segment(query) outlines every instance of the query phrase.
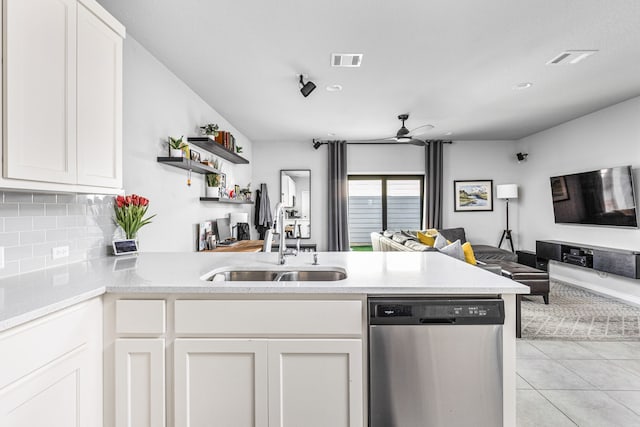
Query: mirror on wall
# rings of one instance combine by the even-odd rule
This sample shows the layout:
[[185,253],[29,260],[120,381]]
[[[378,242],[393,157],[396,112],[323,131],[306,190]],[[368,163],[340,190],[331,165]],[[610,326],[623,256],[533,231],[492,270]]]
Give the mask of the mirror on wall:
[[286,206],[285,211],[285,228],[286,238],[299,238],[306,239],[310,238],[310,177],[311,171],[307,169],[302,169],[298,170],[281,170],[280,173],[280,201]]

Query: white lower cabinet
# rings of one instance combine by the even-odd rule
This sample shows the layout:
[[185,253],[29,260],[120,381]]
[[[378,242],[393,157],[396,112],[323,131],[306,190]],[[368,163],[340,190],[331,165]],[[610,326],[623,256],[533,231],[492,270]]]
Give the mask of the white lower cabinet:
[[214,421],[216,426],[251,427],[275,426],[290,427],[343,427],[359,427],[363,425],[362,341],[357,339],[316,340],[298,339],[285,340],[269,339],[176,339],[174,351],[175,407],[176,427],[188,427],[211,426]]
[[140,427],[146,426],[151,427],[165,425],[165,339],[116,339],[115,348],[115,417],[117,426]]
[[309,427],[363,427],[362,340],[268,340],[269,414],[269,426],[288,427],[304,426]]
[[90,301],[8,330],[0,334],[0,427],[29,427],[46,426],[61,427],[102,426],[102,310],[101,300]]
[[175,427],[221,426],[236,427],[268,427],[267,344],[266,340],[190,339],[176,339],[174,349],[175,411]]

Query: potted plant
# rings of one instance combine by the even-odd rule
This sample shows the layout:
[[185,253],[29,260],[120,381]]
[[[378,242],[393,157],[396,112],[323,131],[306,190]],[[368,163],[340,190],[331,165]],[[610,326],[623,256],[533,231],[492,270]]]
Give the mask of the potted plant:
[[145,225],[149,224],[155,215],[145,218],[146,213],[148,208],[149,200],[135,194],[128,196],[116,196],[114,206],[115,214],[115,221],[123,230],[127,239],[135,239],[139,229]]
[[219,135],[217,131],[220,127],[216,124],[212,124],[210,123],[200,127],[201,133],[203,135],[210,136],[214,138]]
[[215,173],[210,173],[205,175],[206,191],[206,197],[219,198],[220,196],[220,175]]
[[169,145],[170,157],[183,157],[184,153],[183,148],[187,147],[186,146],[186,145],[183,141],[183,136],[179,137],[181,138],[177,138],[169,137]]

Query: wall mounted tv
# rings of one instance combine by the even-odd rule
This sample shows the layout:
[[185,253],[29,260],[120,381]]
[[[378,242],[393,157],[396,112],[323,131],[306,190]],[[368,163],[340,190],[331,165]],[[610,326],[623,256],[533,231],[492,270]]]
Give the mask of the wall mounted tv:
[[556,223],[630,227],[638,227],[632,171],[631,166],[624,166],[597,170],[588,172],[552,177],[550,179],[554,213]]

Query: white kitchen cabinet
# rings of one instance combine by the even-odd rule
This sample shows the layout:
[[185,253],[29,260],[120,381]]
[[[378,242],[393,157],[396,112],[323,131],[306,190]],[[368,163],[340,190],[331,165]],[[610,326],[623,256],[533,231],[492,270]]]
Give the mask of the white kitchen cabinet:
[[49,426],[102,426],[102,301],[97,298],[8,330],[0,334],[0,425],[4,427]]
[[76,0],[4,0],[4,110],[3,173],[4,178],[74,184],[76,180],[76,24],[77,5]]
[[77,164],[78,170],[77,179],[79,184],[118,188],[122,188],[122,54],[123,42],[122,37],[82,5],[79,5],[77,18],[78,32],[77,55]]
[[131,339],[127,338],[116,340],[115,347],[115,412],[116,426],[139,427],[165,426],[165,339]]
[[122,43],[124,28],[97,3],[90,0],[2,0],[3,67],[2,162],[3,169],[0,187],[27,190],[98,192],[112,192],[122,187]]
[[309,427],[359,427],[363,425],[362,340],[268,340],[269,380],[269,426],[288,427],[304,426]]
[[214,425],[234,427],[268,427],[267,345],[266,340],[234,339],[176,339],[174,344],[175,420],[175,427],[193,427]]

